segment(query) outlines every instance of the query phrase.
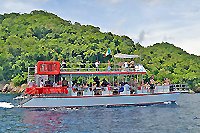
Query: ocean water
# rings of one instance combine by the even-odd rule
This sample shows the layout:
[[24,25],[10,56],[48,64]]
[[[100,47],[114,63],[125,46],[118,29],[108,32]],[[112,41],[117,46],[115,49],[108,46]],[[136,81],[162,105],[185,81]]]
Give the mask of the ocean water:
[[181,94],[176,104],[169,104],[146,106],[139,107],[135,106],[123,107],[94,107],[75,109],[58,108],[46,109],[27,109],[12,107],[12,105],[16,103],[13,99],[15,95],[4,94],[0,94],[0,132],[5,133],[22,133],[26,132],[31,133],[108,133],[173,133],[200,133],[200,94]]

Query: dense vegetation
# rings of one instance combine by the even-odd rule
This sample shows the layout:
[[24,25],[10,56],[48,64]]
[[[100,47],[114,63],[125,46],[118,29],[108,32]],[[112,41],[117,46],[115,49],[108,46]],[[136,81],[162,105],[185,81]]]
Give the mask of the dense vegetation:
[[187,83],[190,87],[194,89],[200,86],[200,57],[195,55],[191,55],[179,48],[178,48],[171,44],[162,42],[163,43],[158,43],[153,45],[146,48],[141,47],[140,45],[136,45],[136,53],[142,53],[142,59],[141,59],[146,69],[147,67],[148,69],[148,73],[150,74],[154,74],[158,81],[161,81],[161,79],[168,78],[173,82],[171,83]]
[[76,22],[73,24],[69,21],[64,20],[53,14],[42,11],[33,11],[29,14],[21,14],[15,13],[0,15],[0,81],[8,81],[12,80],[16,86],[26,82],[27,72],[27,66],[34,66],[38,60],[56,60],[61,61],[62,59],[66,59],[68,63],[71,62],[82,63],[95,62],[96,58],[102,62],[106,62],[109,57],[103,57],[108,48],[110,48],[113,55],[117,53],[138,54],[141,56],[141,61],[147,69],[149,75],[154,74],[158,81],[162,81],[164,77],[169,77],[173,83],[189,83],[192,87],[197,86],[200,81],[200,56],[191,55],[171,44],[165,43],[156,44],[152,46],[145,48],[139,44],[135,44],[128,36],[120,36],[112,34],[111,32],[105,33],[100,32],[100,28],[89,25],[82,25]]

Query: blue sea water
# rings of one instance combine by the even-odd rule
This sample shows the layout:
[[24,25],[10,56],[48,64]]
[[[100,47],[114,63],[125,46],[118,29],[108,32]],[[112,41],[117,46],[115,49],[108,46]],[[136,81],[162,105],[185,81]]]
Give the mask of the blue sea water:
[[[176,104],[171,104],[157,105],[137,107],[133,106],[125,107],[94,107],[75,109],[58,108],[46,109],[38,109],[10,108],[0,108],[0,132],[5,133],[20,133],[24,132],[33,133],[102,133],[106,132],[111,133],[200,133],[200,94],[181,94]],[[0,104],[5,102],[15,104],[13,100],[14,95],[6,94],[0,94]]]

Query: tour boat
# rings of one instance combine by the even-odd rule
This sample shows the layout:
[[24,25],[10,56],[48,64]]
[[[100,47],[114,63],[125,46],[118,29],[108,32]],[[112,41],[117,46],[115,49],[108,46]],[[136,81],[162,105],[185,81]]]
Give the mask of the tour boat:
[[[115,106],[144,105],[159,104],[167,102],[176,102],[179,94],[171,91],[169,85],[163,86],[155,86],[155,89],[151,90],[147,87],[143,86],[143,84],[137,85],[143,80],[143,76],[147,73],[143,65],[139,64],[133,64],[128,67],[123,67],[123,65],[119,65],[117,68],[115,64],[108,70],[106,64],[101,68],[101,62],[99,68],[93,68],[89,65],[74,67],[72,63],[70,68],[66,68],[66,63],[64,67],[57,61],[38,61],[35,67],[29,67],[28,72],[28,80],[29,86],[25,90],[23,94],[18,98],[22,100],[20,100],[19,107],[28,108],[44,108],[51,107],[49,108],[60,107],[67,107],[71,108],[76,107],[106,106]],[[113,56],[116,58],[127,59],[133,63],[134,58],[138,57],[137,55],[117,54]],[[34,68],[34,72],[30,71]]]

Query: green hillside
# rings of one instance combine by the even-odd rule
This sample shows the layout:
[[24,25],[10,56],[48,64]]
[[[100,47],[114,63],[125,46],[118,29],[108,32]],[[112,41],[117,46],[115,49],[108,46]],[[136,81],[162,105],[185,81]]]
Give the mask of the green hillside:
[[42,11],[33,11],[29,14],[21,14],[15,13],[0,15],[0,81],[9,81],[11,80],[17,85],[21,84],[26,82],[27,68],[29,66],[34,66],[38,60],[56,60],[61,61],[62,59],[66,59],[68,63],[71,62],[83,63],[88,62],[94,62],[98,58],[102,62],[106,62],[108,58],[103,57],[108,48],[110,48],[113,54],[119,53],[138,54],[141,56],[141,61],[148,70],[148,75],[154,74],[158,81],[160,81],[165,77],[169,77],[173,83],[188,83],[194,87],[200,82],[200,56],[191,55],[178,48],[171,44],[165,43],[158,44],[145,48],[139,44],[135,44],[128,36],[120,36],[112,34],[111,32],[105,33],[100,32],[100,28],[89,25],[82,25],[77,22],[73,24],[69,21],[64,20],[55,15],[54,14]]
[[174,46],[173,44],[170,44],[166,42],[161,42],[163,43],[158,43],[153,45],[146,48],[136,46],[137,52],[138,53],[142,53],[142,62],[144,65],[148,70],[148,74],[154,74],[158,81],[162,81],[162,79],[167,78],[168,78],[174,83],[187,83],[191,86],[190,87],[194,88],[198,86],[200,82],[200,57],[195,55],[191,55],[179,48]]

